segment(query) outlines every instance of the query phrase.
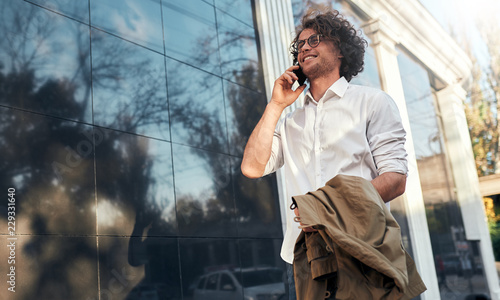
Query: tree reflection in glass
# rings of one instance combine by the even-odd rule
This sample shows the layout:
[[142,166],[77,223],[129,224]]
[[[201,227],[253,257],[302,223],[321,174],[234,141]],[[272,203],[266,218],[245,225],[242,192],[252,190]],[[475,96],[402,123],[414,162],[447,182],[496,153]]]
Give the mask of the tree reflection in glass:
[[[100,290],[101,297],[131,298],[142,290],[161,296],[167,294],[176,299],[180,299],[179,235],[202,237],[233,238],[236,246],[238,237],[259,237],[281,240],[281,224],[273,176],[253,181],[242,177],[239,167],[242,150],[266,103],[254,32],[248,25],[236,22],[229,9],[220,12],[224,59],[221,68],[216,27],[201,38],[194,33],[196,25],[183,34],[165,30],[167,46],[166,57],[156,48],[96,22],[95,28],[79,22],[88,23],[79,0],[74,9],[67,0],[50,2],[34,1],[41,6],[24,1],[5,1],[0,4],[4,37],[0,42],[0,152],[2,159],[0,174],[3,190],[14,186],[19,196],[19,234],[23,234],[19,254],[24,261],[19,270],[27,276],[19,284],[18,299],[97,299]],[[184,23],[191,20],[176,2],[162,1],[164,26],[173,20],[166,20],[170,13]],[[211,17],[201,21],[216,25],[214,6],[198,1],[209,10],[196,12]],[[169,52],[184,36],[190,47],[178,52]],[[248,267],[260,261],[255,256],[245,262]],[[7,213],[2,213],[1,222],[5,225]],[[3,235],[8,226],[1,226]],[[0,252],[5,256],[6,246]]]

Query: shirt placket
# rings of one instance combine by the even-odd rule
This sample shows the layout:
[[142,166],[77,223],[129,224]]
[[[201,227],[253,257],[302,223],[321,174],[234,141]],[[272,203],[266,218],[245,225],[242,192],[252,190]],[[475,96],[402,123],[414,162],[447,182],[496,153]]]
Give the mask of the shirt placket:
[[315,162],[314,160],[315,180],[315,188],[319,188],[321,185],[321,163],[320,165],[321,157],[321,139],[320,132],[321,124],[321,120],[323,101],[319,101],[316,107],[315,113],[314,132],[314,148],[315,156],[314,154]]

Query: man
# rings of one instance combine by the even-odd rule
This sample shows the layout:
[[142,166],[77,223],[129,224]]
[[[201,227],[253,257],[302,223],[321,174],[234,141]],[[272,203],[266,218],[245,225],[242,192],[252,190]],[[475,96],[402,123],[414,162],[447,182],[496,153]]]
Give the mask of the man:
[[[386,203],[403,193],[405,189],[407,168],[406,153],[404,149],[405,135],[397,107],[392,99],[385,93],[377,89],[349,84],[351,78],[363,70],[363,60],[366,43],[349,22],[336,11],[319,12],[312,11],[304,16],[291,47],[295,65],[287,69],[275,82],[271,98],[259,122],[252,133],[246,146],[241,168],[244,175],[250,178],[257,178],[268,174],[283,166],[286,180],[288,207],[292,196],[301,195],[324,186],[327,181],[339,174],[358,176],[370,181]],[[295,242],[300,232],[293,220],[295,212],[289,211],[286,216],[287,227],[281,253],[282,258],[289,264],[293,264],[293,251]],[[289,114],[276,126],[284,109],[293,103],[305,89],[305,84],[293,90],[292,86],[298,78],[294,71],[300,67],[309,81],[309,89],[306,94],[304,106]],[[315,231],[311,227],[303,231]]]

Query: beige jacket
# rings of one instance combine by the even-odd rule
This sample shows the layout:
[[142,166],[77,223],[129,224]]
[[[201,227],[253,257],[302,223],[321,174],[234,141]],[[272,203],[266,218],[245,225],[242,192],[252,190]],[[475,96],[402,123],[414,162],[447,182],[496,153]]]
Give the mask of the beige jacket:
[[294,253],[294,274],[298,299],[324,299],[328,283],[330,291],[332,283],[336,286],[336,299],[354,299],[358,300],[381,299],[410,299],[424,292],[426,288],[416,269],[414,262],[402,246],[400,228],[378,193],[371,183],[363,178],[338,174],[322,188],[304,195],[292,197],[299,209],[301,222],[306,226],[316,226],[318,233],[301,233],[296,243]]

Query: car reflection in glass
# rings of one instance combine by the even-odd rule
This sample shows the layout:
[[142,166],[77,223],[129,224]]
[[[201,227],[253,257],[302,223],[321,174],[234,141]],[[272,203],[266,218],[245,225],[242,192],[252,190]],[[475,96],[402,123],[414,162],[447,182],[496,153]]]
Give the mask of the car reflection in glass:
[[261,268],[249,268],[215,271],[201,276],[194,291],[193,300],[211,299],[224,300],[242,299],[249,300],[285,300],[285,287],[283,281],[283,270],[271,267],[263,267]]

